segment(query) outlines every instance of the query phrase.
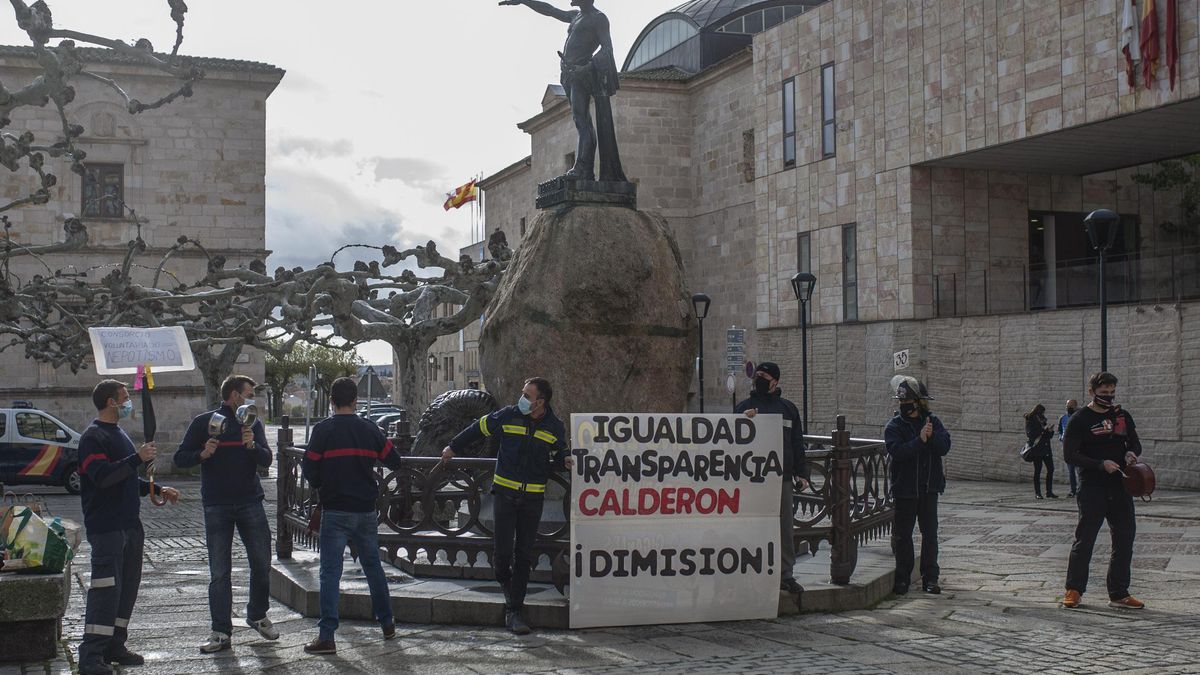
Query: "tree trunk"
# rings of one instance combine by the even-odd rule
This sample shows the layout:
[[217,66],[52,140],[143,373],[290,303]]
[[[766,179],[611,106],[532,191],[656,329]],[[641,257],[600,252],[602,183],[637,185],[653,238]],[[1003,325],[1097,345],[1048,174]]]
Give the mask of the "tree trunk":
[[205,405],[216,408],[222,400],[220,393],[221,386],[224,381],[233,371],[236,361],[242,350],[243,345],[239,343],[232,343],[222,346],[215,355],[209,348],[194,349],[193,352],[197,366],[203,375],[205,388]]
[[392,343],[395,360],[395,397],[407,413],[414,433],[416,429],[416,424],[430,403],[430,394],[428,378],[428,352],[434,340],[416,340],[412,341]]

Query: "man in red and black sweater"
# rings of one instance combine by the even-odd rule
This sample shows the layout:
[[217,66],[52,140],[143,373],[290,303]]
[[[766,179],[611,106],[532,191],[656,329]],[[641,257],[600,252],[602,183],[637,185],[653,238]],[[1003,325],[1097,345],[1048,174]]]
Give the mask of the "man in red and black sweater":
[[[239,407],[252,403],[256,382],[243,375],[231,375],[222,383],[221,392],[223,403],[217,410],[206,412],[193,419],[173,460],[179,468],[201,466],[201,486],[210,577],[208,593],[212,633],[199,649],[203,653],[216,653],[230,648],[232,631],[232,541],[236,529],[246,550],[250,576],[245,619],[247,624],[267,640],[277,640],[280,634],[267,617],[270,599],[271,534],[263,503],[265,497],[257,470],[271,466],[272,457],[262,422],[257,419],[249,426],[238,423],[236,412]],[[224,430],[216,436],[210,436],[210,422],[216,413],[224,418]]]
[[401,468],[401,457],[376,424],[356,414],[358,387],[351,378],[339,378],[331,385],[331,399],[334,415],[314,426],[302,466],[303,477],[318,493],[322,511],[320,529],[320,575],[318,637],[304,648],[310,654],[336,654],[334,635],[339,624],[338,601],[346,544],[353,541],[369,587],[375,619],[380,623],[386,640],[395,637],[395,624],[386,580],[379,557],[377,500],[379,488],[375,465],[379,462],[394,470]]
[[[93,402],[98,412],[97,418],[83,433],[79,446],[82,508],[87,539],[91,547],[91,578],[86,603],[84,636],[79,648],[80,674],[111,673],[110,663],[131,666],[144,664],[144,658],[126,649],[128,626],[140,585],[143,557],[144,532],[140,519],[140,498],[150,494],[150,483],[139,478],[137,471],[143,463],[153,461],[156,455],[155,443],[147,443],[136,449],[131,439],[118,425],[118,420],[127,418],[134,408],[125,384],[105,379],[94,387]],[[176,489],[155,485],[155,491],[174,505],[180,494]]]

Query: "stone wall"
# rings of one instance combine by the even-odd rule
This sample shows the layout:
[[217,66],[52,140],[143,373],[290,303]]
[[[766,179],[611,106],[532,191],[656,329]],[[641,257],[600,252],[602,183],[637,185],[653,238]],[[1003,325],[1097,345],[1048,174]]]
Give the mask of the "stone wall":
[[[894,373],[892,354],[905,348],[911,351],[913,366],[906,372],[925,378],[935,399],[933,408],[950,429],[955,445],[948,459],[951,476],[972,479],[1030,480],[1032,467],[1019,459],[1016,452],[1024,441],[1023,414],[1042,402],[1055,420],[1070,397],[1084,401],[1087,377],[1100,369],[1098,308],[935,320],[821,326],[810,329],[811,431],[826,434],[837,414],[845,414],[854,436],[879,437],[894,408],[888,383]],[[1200,425],[1188,414],[1186,401],[1200,388],[1200,357],[1195,356],[1200,328],[1200,302],[1177,305],[1116,306],[1109,309],[1109,369],[1119,377],[1118,400],[1134,417],[1149,462],[1163,487],[1200,488]],[[781,363],[786,394],[799,403],[801,371],[798,328],[763,330],[759,336],[762,352]],[[1055,443],[1055,452],[1061,461],[1061,448]]]
[[[130,117],[116,93],[100,83],[82,78],[73,83],[78,94],[69,114],[87,130],[79,144],[88,154],[88,162],[124,164],[125,201],[150,223],[141,230],[149,249],[137,262],[157,266],[163,252],[182,234],[198,239],[215,254],[225,255],[233,266],[265,255],[265,142],[266,100],[284,74],[271,66],[227,61],[202,63],[208,73],[191,98],[181,98],[162,109]],[[28,361],[19,347],[0,352],[0,404],[27,398],[81,432],[95,415],[89,394],[98,378],[90,369],[77,374]],[[47,159],[47,168],[60,179],[48,204],[9,211],[16,241],[42,246],[61,240],[64,218],[81,214],[81,178],[70,171],[67,160]],[[191,417],[206,409],[202,378],[196,372],[157,375],[155,407],[163,453],[180,440]],[[43,257],[52,270],[72,265],[81,271],[119,262],[138,228],[124,220],[87,218],[91,246],[83,252]],[[116,79],[143,100],[154,100],[172,89],[171,80],[134,65],[93,63],[88,70]],[[25,108],[14,111],[10,130],[30,129],[44,139],[61,127],[53,108]],[[175,256],[166,270],[189,282],[202,277],[206,260],[193,251]],[[38,74],[26,59],[10,56],[0,58],[0,81],[23,83]],[[31,171],[0,174],[0,195],[9,200],[27,193],[33,183]],[[235,371],[263,381],[262,354],[245,352]],[[12,269],[19,277],[46,271],[41,264],[28,257],[17,262]],[[134,419],[125,427],[135,438],[141,435],[141,423]],[[93,280],[107,274],[110,268],[97,268],[88,273]],[[150,282],[150,271],[137,274],[142,282]]]
[[[908,168],[919,163],[1200,96],[1200,0],[1179,0],[1179,82],[1171,92],[1163,58],[1151,88],[1129,89],[1119,48],[1120,3],[1110,0],[1080,0],[1016,4],[986,0],[833,0],[755,37],[754,60],[758,176],[756,214],[759,230],[757,270],[766,278],[756,288],[756,324],[761,328],[788,326],[796,320],[786,285],[796,266],[789,248],[799,232],[814,232],[814,268],[818,276],[816,321],[843,321],[840,225],[857,224],[860,319],[866,321],[932,317],[932,271],[958,254],[986,243],[997,260],[1024,258],[1019,238],[994,213],[985,228],[977,210],[964,219],[913,193],[944,193],[928,170]],[[991,200],[996,207],[1015,191],[1028,188],[1023,177],[993,174],[985,184],[976,175],[953,186],[972,210]],[[836,156],[824,158],[821,150],[821,66],[835,64]],[[784,167],[781,91],[785,79],[796,78],[796,166]],[[1085,199],[1089,202],[1112,208],[1111,199]]]

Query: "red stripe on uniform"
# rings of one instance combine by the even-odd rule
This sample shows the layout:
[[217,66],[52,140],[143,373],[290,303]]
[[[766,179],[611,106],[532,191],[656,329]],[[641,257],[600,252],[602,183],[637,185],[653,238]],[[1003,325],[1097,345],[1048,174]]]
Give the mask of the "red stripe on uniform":
[[325,459],[329,459],[341,457],[364,457],[374,459],[378,459],[380,455],[376,452],[364,449],[352,448],[328,450],[323,455]]
[[322,458],[321,454],[312,451],[308,451],[305,456],[307,460],[308,459],[312,461],[320,461]]
[[383,449],[380,451],[379,456],[380,459],[386,458],[392,451],[394,447],[392,441],[388,440],[385,445]]
[[79,472],[81,474],[85,473],[89,464],[95,460],[100,459],[107,460],[107,455],[100,453],[96,454],[92,454],[86,457],[80,465]]

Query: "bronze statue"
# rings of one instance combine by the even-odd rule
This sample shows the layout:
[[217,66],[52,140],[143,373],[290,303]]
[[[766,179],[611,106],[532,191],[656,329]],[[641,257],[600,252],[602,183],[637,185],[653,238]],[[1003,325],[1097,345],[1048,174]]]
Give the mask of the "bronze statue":
[[[612,46],[609,22],[606,16],[594,7],[594,0],[571,0],[571,5],[579,10],[562,10],[539,0],[502,0],[499,5],[524,5],[537,12],[570,24],[564,49],[559,54],[561,61],[561,82],[571,106],[572,115],[578,134],[578,142],[574,165],[562,178],[595,181],[594,165],[598,145],[600,160],[600,181],[627,182],[619,157],[610,99],[619,88],[619,75]],[[596,110],[596,125],[594,129],[589,106],[594,99]]]

